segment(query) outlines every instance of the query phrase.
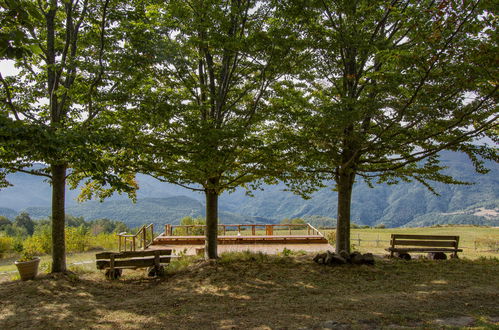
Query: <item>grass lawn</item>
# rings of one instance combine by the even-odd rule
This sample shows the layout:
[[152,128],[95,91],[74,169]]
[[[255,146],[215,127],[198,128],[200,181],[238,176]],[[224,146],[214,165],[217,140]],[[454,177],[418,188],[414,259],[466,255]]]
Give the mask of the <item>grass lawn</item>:
[[52,277],[47,274],[28,282],[8,281],[0,283],[0,329],[52,328],[209,329],[220,328],[235,329],[286,329],[336,327],[367,329],[406,326],[425,329],[441,328],[441,324],[459,325],[463,321],[477,329],[499,328],[499,260],[495,258],[468,259],[438,261],[414,260],[407,262],[398,260],[378,259],[375,266],[344,266],[332,267],[315,264],[311,255],[286,257],[244,253],[223,255],[216,264],[188,259],[176,261],[164,279],[147,279],[142,271],[125,271],[121,280],[108,282],[100,272],[85,270],[86,266],[78,266],[76,275]]
[[[68,254],[67,257],[67,265],[92,262],[92,267],[95,268],[95,256],[96,252],[86,252],[82,253]],[[16,267],[14,264],[15,258],[6,258],[4,259],[0,259],[0,280],[4,279],[7,277],[17,276],[10,273],[12,272],[16,272]],[[50,255],[45,255],[40,257],[40,272],[49,271],[52,258]]]

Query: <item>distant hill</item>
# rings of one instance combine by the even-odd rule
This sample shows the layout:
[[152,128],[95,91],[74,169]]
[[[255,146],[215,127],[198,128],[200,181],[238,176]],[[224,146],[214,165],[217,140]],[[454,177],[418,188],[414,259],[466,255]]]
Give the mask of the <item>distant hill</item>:
[[[476,174],[470,162],[465,155],[445,151],[442,155],[443,164],[447,166],[447,173],[461,180],[476,183],[472,185],[448,185],[437,183],[433,185],[440,196],[434,195],[419,183],[402,183],[395,185],[378,184],[373,190],[361,181],[356,183],[354,187],[352,204],[352,223],[374,226],[383,224],[387,227],[416,226],[425,226],[437,224],[471,224],[499,226],[499,167],[496,163],[487,165],[492,169],[487,175]],[[166,223],[177,223],[184,216],[204,216],[204,197],[202,193],[192,191],[170,184],[162,183],[148,176],[139,175],[137,179],[139,183],[138,200],[135,205],[124,196],[116,195],[102,203],[91,201],[79,204],[75,201],[78,191],[68,191],[67,206],[67,213],[77,216],[82,216],[89,220],[104,217],[125,222],[131,226],[136,226],[151,222],[160,225]],[[289,192],[283,191],[286,187],[282,184],[273,186],[264,186],[262,191],[254,191],[254,197],[248,197],[242,189],[230,194],[223,194],[219,202],[221,223],[274,223],[286,218],[306,217],[319,224],[330,225],[336,216],[337,208],[337,194],[330,187],[319,190],[306,200]],[[47,217],[49,213],[51,191],[49,184],[38,177],[17,173],[8,177],[14,186],[0,191],[0,212],[11,218],[18,212],[25,210],[35,218]]]
[[[81,216],[88,220],[103,218],[123,221],[131,227],[137,227],[144,224],[153,223],[157,226],[161,227],[165,224],[179,224],[180,220],[185,216],[198,217],[203,217],[205,214],[204,206],[198,201],[189,197],[183,196],[175,196],[164,198],[148,198],[140,199],[135,203],[129,200],[111,200],[103,202],[91,201],[67,207],[66,213],[75,216]],[[263,218],[244,216],[227,212],[220,212],[220,218],[222,223],[268,223],[273,220]],[[34,219],[47,218],[50,214],[50,207],[31,207],[25,209]]]

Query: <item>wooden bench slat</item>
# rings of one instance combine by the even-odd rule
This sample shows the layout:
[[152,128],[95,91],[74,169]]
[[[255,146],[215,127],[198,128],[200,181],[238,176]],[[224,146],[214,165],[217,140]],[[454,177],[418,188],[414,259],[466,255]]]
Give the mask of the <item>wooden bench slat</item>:
[[114,252],[105,252],[97,253],[96,255],[96,259],[109,259],[113,253],[115,259],[129,258],[138,257],[154,256],[159,253],[159,255],[164,256],[171,255],[172,250],[168,249],[169,250],[154,250],[142,251],[138,251]]
[[392,245],[403,246],[416,246],[447,247],[455,247],[457,242],[453,241],[427,241],[419,240],[421,241],[413,240],[403,240],[395,239]]
[[399,239],[397,238],[406,239],[417,239],[438,240],[452,240],[457,241],[459,240],[459,236],[454,236],[434,235],[420,235],[400,234],[392,234],[392,239]]
[[[135,267],[139,268],[151,266],[155,265],[155,257],[150,258],[131,259],[123,260],[118,260],[120,259],[114,261],[114,268],[131,267]],[[104,269],[110,267],[110,260],[97,260],[96,263],[97,269]],[[169,263],[172,257],[168,256],[166,257],[160,257],[159,260],[160,263]]]
[[426,248],[391,248],[391,247],[386,249],[387,251],[396,252],[454,252],[454,251],[458,252],[462,252],[463,250],[462,249],[446,248],[430,248],[432,247]]

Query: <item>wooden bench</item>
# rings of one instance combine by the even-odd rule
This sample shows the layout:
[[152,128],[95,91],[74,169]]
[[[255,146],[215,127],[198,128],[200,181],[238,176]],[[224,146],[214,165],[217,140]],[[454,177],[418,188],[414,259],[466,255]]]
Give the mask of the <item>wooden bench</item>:
[[96,254],[96,268],[102,270],[106,270],[105,276],[109,279],[118,279],[122,273],[122,269],[131,269],[144,268],[148,267],[148,276],[164,276],[164,268],[161,264],[169,263],[172,257],[172,250],[168,249],[164,250],[135,251],[115,252],[102,252]]
[[385,250],[390,251],[390,255],[392,258],[396,252],[399,257],[410,260],[409,252],[432,253],[443,253],[450,252],[452,258],[458,258],[457,253],[463,250],[458,248],[459,240],[459,236],[426,235],[391,234],[391,246]]

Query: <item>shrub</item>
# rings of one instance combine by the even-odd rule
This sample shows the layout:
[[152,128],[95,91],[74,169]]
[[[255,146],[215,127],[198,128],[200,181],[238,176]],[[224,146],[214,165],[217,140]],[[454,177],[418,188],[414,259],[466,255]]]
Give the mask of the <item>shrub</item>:
[[327,232],[325,236],[328,241],[329,244],[334,245],[336,242],[336,231],[335,230]]
[[14,238],[6,236],[0,236],[0,257],[1,257],[6,253],[12,251],[13,251],[14,245]]
[[[178,236],[187,235],[204,235],[204,228],[200,227],[194,227],[189,229],[185,228],[175,228],[174,231],[174,235],[180,235]],[[206,220],[202,218],[193,218],[189,216],[182,218],[180,222],[180,225],[184,226],[195,225],[206,225]]]
[[[51,229],[49,225],[43,225],[41,226],[37,226],[33,235],[25,240],[23,244],[24,248],[24,251],[34,254],[51,254],[52,240]],[[69,253],[86,251],[90,245],[90,236],[87,229],[83,226],[78,227],[65,227],[66,243],[66,251]]]
[[92,237],[91,235],[90,240],[90,249],[116,250],[118,249],[118,239],[116,234],[114,233],[104,233],[104,232]]
[[78,252],[83,252],[87,250],[90,246],[90,240],[91,238],[87,229],[83,225],[79,227],[66,227],[65,231],[66,235],[66,248],[67,252],[71,253]]
[[51,239],[51,229],[49,225],[43,225],[41,226],[37,226],[33,235],[27,238],[23,243],[23,249],[27,252],[35,255],[40,254],[47,254],[51,253],[52,242]]

